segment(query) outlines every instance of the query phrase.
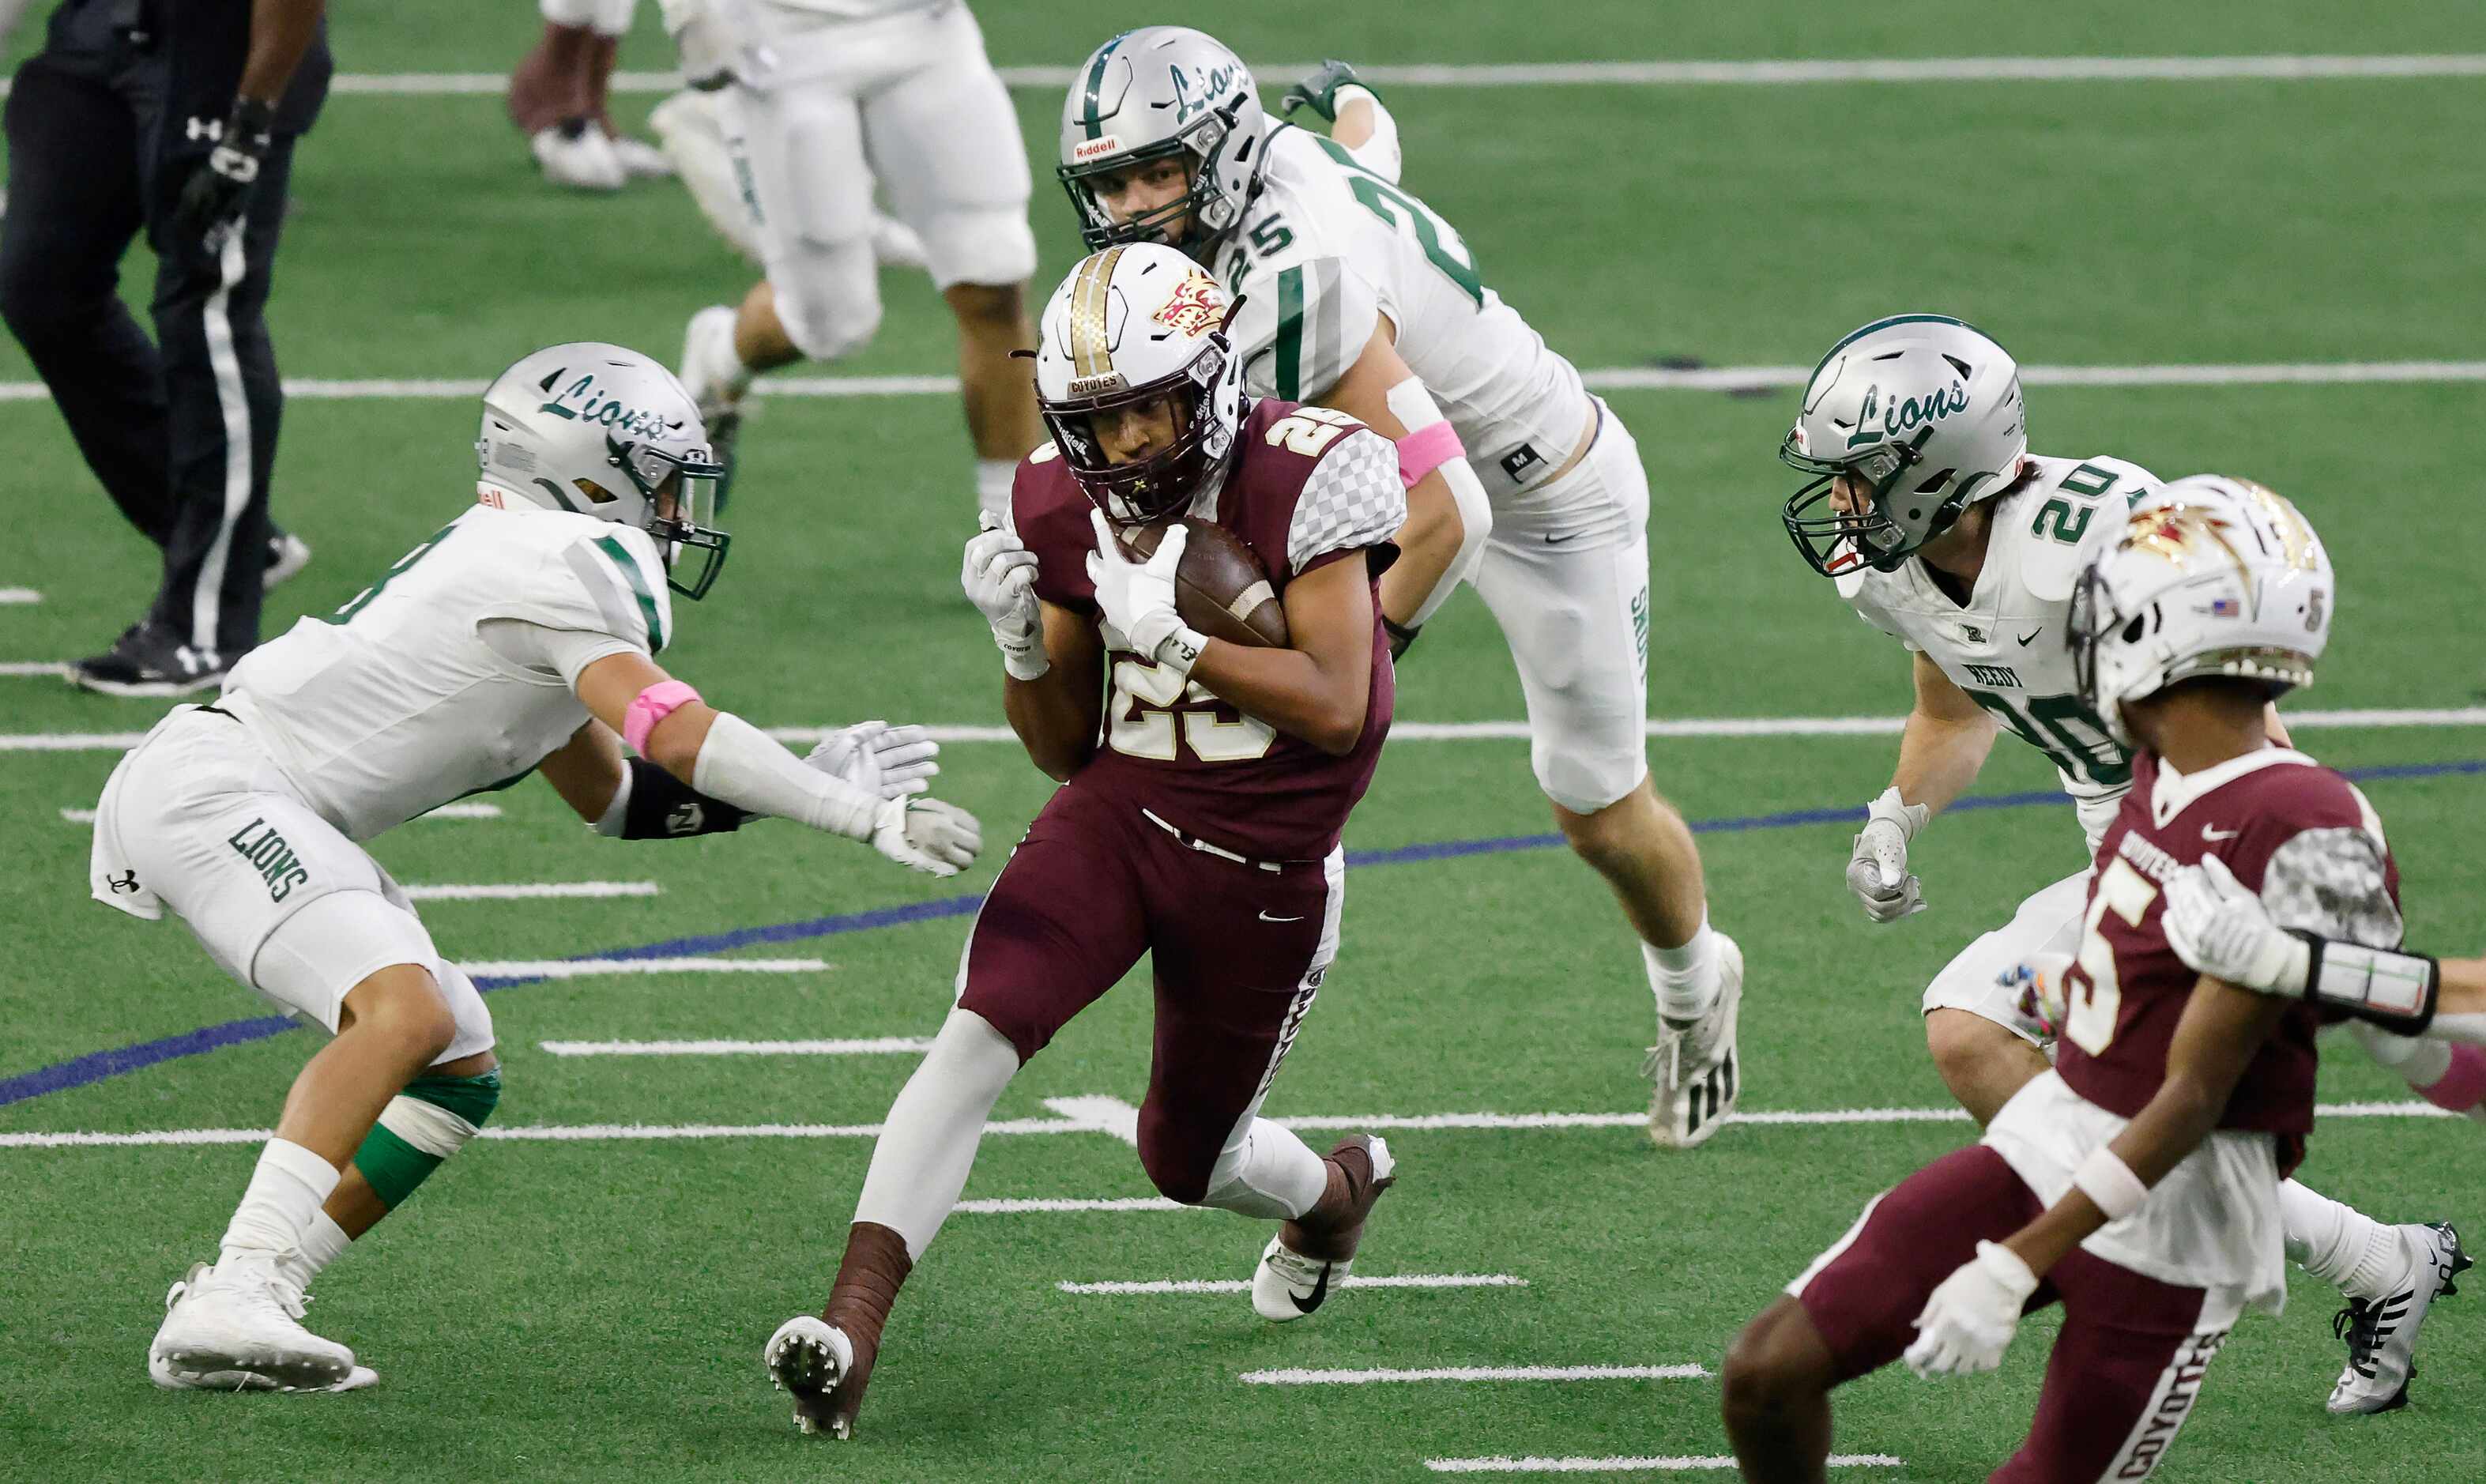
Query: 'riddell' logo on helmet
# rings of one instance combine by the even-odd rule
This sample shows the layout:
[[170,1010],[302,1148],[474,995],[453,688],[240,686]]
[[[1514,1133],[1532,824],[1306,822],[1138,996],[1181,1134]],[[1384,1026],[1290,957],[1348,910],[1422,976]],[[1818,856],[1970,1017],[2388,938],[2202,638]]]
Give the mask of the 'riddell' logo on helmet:
[[[1879,384],[1868,386],[1857,422],[1857,430],[1845,440],[1848,448],[1888,441],[1921,426],[1933,424],[1968,408],[1971,401],[1964,383],[1955,380],[1947,389],[1938,389],[1922,398],[1913,397],[1892,400],[1887,407],[1879,406]],[[1881,426],[1874,426],[1878,415]]]
[[1151,316],[1154,321],[1194,339],[1218,328],[1224,321],[1227,310],[1223,292],[1217,282],[1203,271],[1194,268],[1177,288],[1165,305]]
[[582,375],[539,406],[539,411],[606,426],[641,438],[668,438],[679,434],[681,424],[651,411],[634,410],[598,390],[594,375]]
[[1082,141],[1073,146],[1073,163],[1083,163],[1120,151],[1122,145],[1118,135],[1108,134],[1091,140]]

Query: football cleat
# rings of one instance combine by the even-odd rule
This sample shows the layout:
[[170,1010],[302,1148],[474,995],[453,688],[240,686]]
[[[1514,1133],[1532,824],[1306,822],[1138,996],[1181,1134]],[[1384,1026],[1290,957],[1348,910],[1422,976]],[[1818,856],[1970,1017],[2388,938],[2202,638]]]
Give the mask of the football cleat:
[[1736,1105],[1741,1090],[1737,1025],[1746,969],[1738,944],[1719,933],[1720,988],[1709,1012],[1697,1022],[1681,1024],[1662,1020],[1657,1044],[1650,1048],[1642,1071],[1652,1083],[1648,1134],[1657,1146],[1669,1148],[1692,1148],[1711,1138]]
[[[268,1262],[235,1261],[214,1267],[199,1262],[167,1293],[166,1316],[150,1350],[150,1371],[159,1385],[241,1389],[316,1390],[354,1388],[357,1367],[351,1349],[308,1332],[299,1322],[308,1300]],[[237,1384],[230,1379],[238,1372],[251,1379]]]
[[2334,1316],[2334,1335],[2346,1339],[2349,1359],[2327,1403],[2327,1411],[2340,1415],[2388,1412],[2407,1405],[2409,1385],[2416,1372],[2413,1357],[2418,1332],[2434,1301],[2457,1293],[2454,1278],[2473,1265],[2451,1223],[2408,1223],[2397,1227],[2411,1262],[2405,1275],[2381,1301],[2354,1299]]
[[[1285,1222],[1264,1249],[1253,1278],[1252,1298],[1255,1311],[1271,1322],[1289,1322],[1313,1312],[1324,1303],[1331,1288],[1347,1277],[1372,1206],[1396,1180],[1395,1161],[1383,1139],[1358,1134],[1340,1140],[1330,1156],[1347,1175],[1347,1209],[1315,1227],[1307,1225],[1308,1219]],[[1367,1173],[1359,1178],[1352,1163],[1340,1157],[1351,1150],[1361,1153]]]
[[270,591],[299,574],[313,558],[313,548],[300,537],[290,533],[279,532],[269,537],[266,563],[262,572],[262,591]]
[[107,653],[71,662],[66,675],[71,685],[98,693],[131,698],[175,697],[221,686],[227,669],[215,655],[204,653],[180,643],[171,630],[146,619],[125,630]]
[[556,184],[582,190],[607,192],[620,190],[627,177],[609,138],[581,117],[539,130],[530,140],[532,153],[546,179]]
[[662,150],[653,144],[622,134],[610,134],[605,138],[625,179],[669,179],[675,175],[674,166]]
[[[854,1344],[846,1333],[816,1315],[801,1315],[783,1323],[763,1347],[763,1364],[777,1388],[789,1392],[794,1400],[794,1420],[801,1433],[815,1435],[825,1432],[841,1440],[851,1440],[854,1416],[859,1408],[861,1388],[868,1382],[869,1359],[858,1368]],[[854,1394],[841,1394],[841,1388],[851,1381]]]

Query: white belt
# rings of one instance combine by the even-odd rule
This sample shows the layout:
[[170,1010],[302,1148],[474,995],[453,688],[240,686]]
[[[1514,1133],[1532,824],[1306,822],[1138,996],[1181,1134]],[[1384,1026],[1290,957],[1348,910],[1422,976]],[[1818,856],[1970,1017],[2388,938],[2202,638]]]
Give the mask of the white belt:
[[1140,811],[1148,820],[1174,837],[1178,842],[1191,849],[1242,865],[1274,873],[1282,872],[1283,864],[1254,860],[1186,833],[1144,806]]

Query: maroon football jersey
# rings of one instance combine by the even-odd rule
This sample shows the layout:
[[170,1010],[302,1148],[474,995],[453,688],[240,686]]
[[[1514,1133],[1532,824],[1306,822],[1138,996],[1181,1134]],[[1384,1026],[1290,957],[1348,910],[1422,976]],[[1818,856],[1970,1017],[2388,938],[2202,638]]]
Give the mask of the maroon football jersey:
[[[2173,1033],[2199,976],[2183,964],[2164,938],[2162,881],[2173,869],[2216,854],[2245,887],[2257,893],[2279,923],[2389,948],[2398,938],[2397,874],[2369,806],[2344,778],[2296,754],[2275,749],[2251,756],[2265,761],[2225,775],[2188,800],[2170,788],[2171,809],[2162,820],[2155,798],[2164,764],[2153,754],[2135,755],[2132,787],[2100,845],[2079,961],[2066,978],[2068,1011],[2057,1064],[2064,1081],[2084,1098],[2120,1115],[2135,1117],[2162,1085]],[[2292,1005],[2245,1071],[2218,1126],[2301,1136],[2312,1126],[2318,1011],[2301,1003]]]
[[[1126,649],[1110,650],[1102,734],[1090,760],[1072,779],[1078,786],[1116,790],[1173,824],[1212,843],[1261,860],[1306,860],[1325,857],[1367,785],[1391,720],[1395,685],[1378,604],[1377,578],[1397,553],[1389,538],[1405,517],[1395,445],[1340,414],[1268,398],[1253,404],[1238,434],[1241,451],[1217,498],[1213,520],[1242,540],[1261,562],[1281,597],[1293,577],[1352,555],[1366,562],[1374,587],[1374,634],[1367,718],[1357,745],[1335,757],[1222,701],[1204,687]],[[1099,618],[1085,563],[1095,547],[1091,503],[1050,443],[1019,464],[1012,494],[1013,524],[1022,541],[1038,559],[1036,591],[1046,602]]]

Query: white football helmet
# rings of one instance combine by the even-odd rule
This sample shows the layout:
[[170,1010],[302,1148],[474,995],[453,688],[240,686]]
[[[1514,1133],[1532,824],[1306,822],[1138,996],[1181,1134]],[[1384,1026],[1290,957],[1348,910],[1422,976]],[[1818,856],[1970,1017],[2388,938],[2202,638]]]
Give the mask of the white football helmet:
[[[643,354],[605,343],[569,343],[535,351],[502,372],[485,391],[479,441],[479,499],[505,508],[514,502],[636,526],[653,536],[667,562],[669,585],[692,599],[704,597],[721,569],[730,540],[713,523],[724,468],[714,459],[693,398],[670,371]],[[684,575],[681,557],[691,550],[704,554],[696,570]]]
[[[1091,251],[1117,242],[1168,241],[1189,249],[1211,243],[1238,229],[1260,185],[1266,120],[1250,70],[1232,51],[1202,32],[1180,26],[1149,26],[1128,31],[1105,42],[1080,67],[1063,106],[1057,174],[1078,211],[1084,242]],[[1171,154],[1182,156],[1192,183],[1187,197],[1123,223],[1096,199],[1088,181],[1100,173]]]
[[[1238,451],[1237,435],[1246,411],[1241,364],[1224,332],[1232,303],[1224,287],[1178,250],[1156,243],[1131,243],[1108,248],[1082,261],[1050,297],[1041,317],[1036,381],[1038,408],[1062,455],[1084,491],[1117,523],[1152,523],[1177,511],[1221,475]],[[1173,447],[1132,462],[1113,462],[1095,434],[1091,418],[1162,399],[1174,401],[1176,434]]]
[[[1781,459],[1814,478],[1786,501],[1782,518],[1797,547],[1818,572],[1836,577],[1861,566],[1892,571],[1914,551],[1949,529],[1969,504],[2003,492],[2016,481],[2027,448],[2025,409],[2016,362],[1998,343],[1959,318],[1912,313],[1878,319],[1847,335],[1825,355],[1809,380],[1798,418],[1781,446]],[[1840,474],[1858,475],[1871,489],[1870,509],[1842,515],[1830,506],[1832,481]]]
[[2334,576],[2322,543],[2294,504],[2251,481],[2204,474],[2171,482],[2132,509],[2118,540],[2084,570],[2074,593],[2068,627],[2081,701],[2123,746],[2138,745],[2120,710],[2122,702],[2148,698],[2180,681],[2203,675],[2226,675],[2261,682],[2273,698],[2307,683],[2326,644],[2334,600]]

